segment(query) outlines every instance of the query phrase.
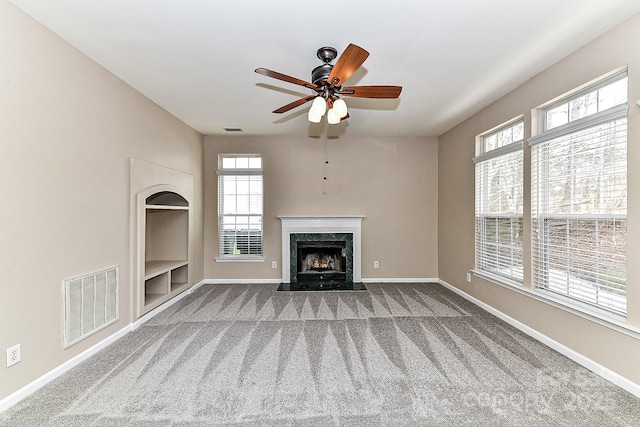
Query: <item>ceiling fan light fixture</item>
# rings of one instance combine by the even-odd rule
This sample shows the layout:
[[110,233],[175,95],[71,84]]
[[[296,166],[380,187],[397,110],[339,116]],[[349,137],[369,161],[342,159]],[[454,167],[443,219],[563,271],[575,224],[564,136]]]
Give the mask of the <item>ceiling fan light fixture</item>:
[[332,108],[328,110],[327,115],[327,120],[328,124],[336,124],[340,123],[341,119],[341,117],[335,109],[336,108]]
[[317,96],[313,101],[310,110],[311,111],[315,112],[312,114],[322,117],[325,113],[327,108],[326,101],[323,97],[319,96]]
[[314,123],[318,123],[321,121],[322,117],[322,115],[317,113],[313,108],[310,108],[308,114],[308,118],[309,122]]
[[333,102],[333,110],[335,110],[337,115],[341,118],[347,115],[347,107],[346,102],[342,99],[338,99]]

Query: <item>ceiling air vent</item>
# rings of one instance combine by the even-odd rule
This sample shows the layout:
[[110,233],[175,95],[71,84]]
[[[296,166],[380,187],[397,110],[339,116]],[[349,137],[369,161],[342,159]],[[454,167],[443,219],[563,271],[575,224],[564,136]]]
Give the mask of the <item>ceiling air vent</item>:
[[244,131],[240,128],[225,128],[223,129],[227,132],[242,132]]

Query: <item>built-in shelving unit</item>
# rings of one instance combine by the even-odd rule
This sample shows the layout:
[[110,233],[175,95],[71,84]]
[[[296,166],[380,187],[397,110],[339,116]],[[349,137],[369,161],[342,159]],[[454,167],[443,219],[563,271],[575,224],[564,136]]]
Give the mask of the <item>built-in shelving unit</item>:
[[139,313],[141,315],[151,310],[186,289],[189,283],[190,248],[189,235],[190,237],[189,204],[185,198],[175,192],[167,191],[162,191],[146,197],[140,213],[143,220],[141,227],[144,234],[140,236],[144,243],[143,251],[144,255],[144,270],[141,282]]

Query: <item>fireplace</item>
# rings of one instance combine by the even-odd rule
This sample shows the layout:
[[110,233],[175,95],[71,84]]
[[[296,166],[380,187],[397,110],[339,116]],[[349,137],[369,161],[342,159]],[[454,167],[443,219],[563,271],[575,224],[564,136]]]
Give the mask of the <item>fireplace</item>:
[[313,282],[353,282],[353,234],[349,233],[291,233],[290,238],[290,283]]
[[352,284],[361,282],[361,222],[364,216],[280,216],[282,223],[282,284],[302,284],[317,283],[338,284],[343,283]]

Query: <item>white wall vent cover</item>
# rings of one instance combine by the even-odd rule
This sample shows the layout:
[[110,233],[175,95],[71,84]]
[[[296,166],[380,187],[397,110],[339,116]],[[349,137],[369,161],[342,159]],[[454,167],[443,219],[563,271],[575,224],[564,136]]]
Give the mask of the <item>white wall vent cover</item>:
[[66,348],[117,321],[119,316],[118,297],[118,266],[79,277],[64,280],[64,347]]

